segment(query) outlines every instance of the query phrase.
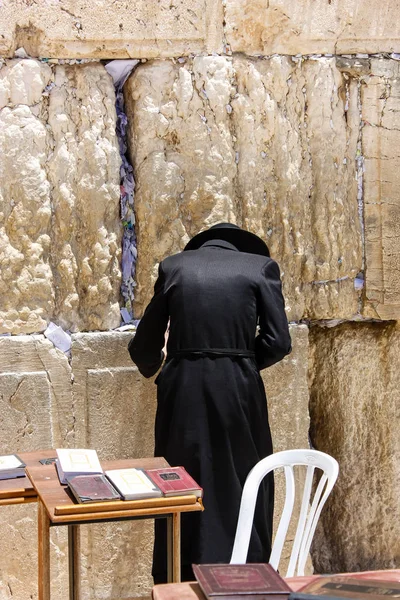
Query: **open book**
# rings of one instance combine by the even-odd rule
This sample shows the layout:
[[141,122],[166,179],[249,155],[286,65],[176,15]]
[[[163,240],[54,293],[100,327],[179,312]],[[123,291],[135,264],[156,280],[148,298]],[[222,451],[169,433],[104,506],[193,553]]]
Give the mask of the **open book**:
[[96,450],[90,449],[56,449],[57,456],[56,467],[61,484],[67,484],[69,478],[79,475],[102,474],[103,470],[99,461]]
[[0,456],[0,480],[5,479],[10,479],[25,476],[25,466],[26,466],[16,454],[9,455]]

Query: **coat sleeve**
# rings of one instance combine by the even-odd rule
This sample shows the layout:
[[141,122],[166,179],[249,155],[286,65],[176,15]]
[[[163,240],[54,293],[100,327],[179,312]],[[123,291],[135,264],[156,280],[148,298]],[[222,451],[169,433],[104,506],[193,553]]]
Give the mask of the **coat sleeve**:
[[157,280],[154,287],[154,295],[147,307],[142,318],[139,323],[135,336],[129,342],[128,349],[132,360],[137,366],[140,372],[144,377],[148,378],[154,375],[160,367],[164,358],[164,354],[162,351],[164,344],[164,335],[167,328],[169,315],[168,310],[167,300],[164,289],[165,278],[162,266],[160,262]]
[[260,286],[259,309],[259,335],[257,335],[255,342],[255,352],[257,365],[260,370],[270,366],[274,364],[282,359],[291,352],[291,340],[286,316],[284,308],[284,299],[282,293],[279,267],[275,261],[269,260],[263,268]]

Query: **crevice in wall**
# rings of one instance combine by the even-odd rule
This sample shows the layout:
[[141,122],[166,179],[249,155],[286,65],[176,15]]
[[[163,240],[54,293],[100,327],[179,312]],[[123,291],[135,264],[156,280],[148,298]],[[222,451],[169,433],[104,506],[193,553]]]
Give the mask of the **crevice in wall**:
[[135,224],[134,199],[135,182],[132,165],[129,158],[127,137],[128,119],[125,110],[123,87],[127,79],[140,61],[136,60],[116,60],[106,64],[106,69],[113,78],[115,87],[117,120],[116,125],[116,132],[118,140],[121,160],[120,173],[120,211],[123,229],[121,270],[122,274],[121,291],[123,302],[121,309],[122,323],[134,322],[133,308],[137,254]]

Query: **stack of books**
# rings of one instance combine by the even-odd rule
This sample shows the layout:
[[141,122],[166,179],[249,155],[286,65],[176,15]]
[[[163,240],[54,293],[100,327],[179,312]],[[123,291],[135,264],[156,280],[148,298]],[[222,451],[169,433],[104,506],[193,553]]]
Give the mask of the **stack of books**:
[[60,482],[67,485],[78,503],[99,502],[118,500],[136,500],[150,498],[179,496],[184,495],[194,495],[199,499],[204,494],[202,489],[187,472],[182,466],[148,470],[137,468],[131,468],[108,470],[104,472],[95,450],[87,449],[56,449],[57,457],[56,466]]

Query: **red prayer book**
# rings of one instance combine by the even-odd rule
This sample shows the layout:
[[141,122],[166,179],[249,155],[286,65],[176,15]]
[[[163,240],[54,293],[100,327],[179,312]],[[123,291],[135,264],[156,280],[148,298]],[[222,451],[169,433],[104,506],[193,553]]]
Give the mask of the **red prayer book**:
[[286,600],[291,592],[291,589],[284,580],[270,564],[264,563],[249,563],[240,565],[230,564],[214,564],[192,565],[195,576],[206,598],[210,600],[243,600],[247,599],[256,600]]
[[183,466],[145,470],[145,472],[160,489],[165,497],[185,495],[195,495],[198,497],[203,497],[203,490],[199,484],[191,477]]

